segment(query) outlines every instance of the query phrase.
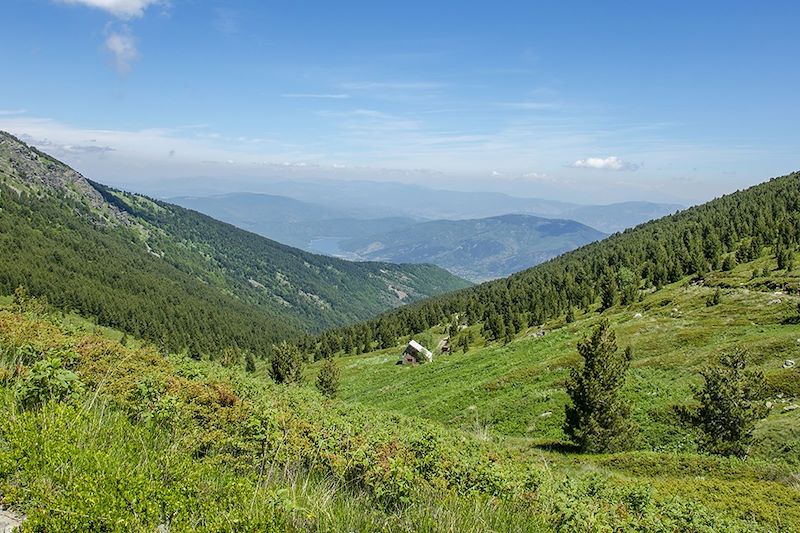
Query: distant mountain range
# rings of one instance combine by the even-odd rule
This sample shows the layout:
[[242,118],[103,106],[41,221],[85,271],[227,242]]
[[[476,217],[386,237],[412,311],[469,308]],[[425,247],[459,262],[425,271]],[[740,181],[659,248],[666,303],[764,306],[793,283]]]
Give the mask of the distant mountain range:
[[360,237],[409,226],[420,220],[415,218],[399,216],[368,219],[354,216],[349,208],[338,209],[282,196],[253,193],[232,193],[205,197],[193,196],[174,197],[168,200],[186,208],[192,209],[285,244],[316,252],[338,255],[339,251],[335,244],[339,239]]
[[645,202],[626,202],[603,205],[585,205],[535,198],[518,197],[496,192],[470,192],[434,189],[416,185],[388,182],[352,181],[301,181],[288,181],[264,184],[264,192],[284,196],[311,203],[323,203],[327,207],[345,211],[356,218],[375,218],[389,216],[402,216],[430,220],[451,219],[475,219],[511,214],[527,214],[549,218],[571,219],[607,233],[614,233],[683,209],[682,205]]
[[518,198],[499,193],[481,193],[434,190],[418,186],[392,183],[338,181],[334,182],[283,182],[268,185],[279,194],[233,193],[220,195],[173,197],[170,201],[286,244],[314,252],[356,260],[384,260],[396,262],[432,263],[473,281],[482,281],[508,275],[615,232],[680,209],[679,205],[638,202],[586,206],[532,198]]
[[471,281],[482,281],[506,276],[533,266],[588,243],[604,238],[606,234],[573,220],[549,219],[527,215],[502,215],[504,216],[467,220],[444,220],[419,223],[412,226],[367,237],[347,240],[339,244],[342,249],[362,259],[409,263],[433,263]]

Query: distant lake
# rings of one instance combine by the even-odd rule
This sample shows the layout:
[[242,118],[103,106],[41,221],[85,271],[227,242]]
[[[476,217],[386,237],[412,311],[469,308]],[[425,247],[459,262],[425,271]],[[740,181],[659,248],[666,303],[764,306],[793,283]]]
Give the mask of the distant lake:
[[335,257],[337,257],[352,260],[359,260],[359,258],[350,253],[342,251],[339,246],[339,243],[347,237],[318,237],[308,242],[308,249],[313,252]]

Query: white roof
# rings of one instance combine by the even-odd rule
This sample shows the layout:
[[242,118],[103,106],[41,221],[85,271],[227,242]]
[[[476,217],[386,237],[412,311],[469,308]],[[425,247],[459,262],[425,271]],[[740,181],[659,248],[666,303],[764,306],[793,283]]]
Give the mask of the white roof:
[[419,354],[423,354],[428,361],[432,360],[432,352],[421,345],[417,342],[412,339],[408,342],[408,347],[410,347]]
[[408,346],[412,347],[414,349],[419,352],[420,352],[426,349],[416,341],[412,339],[408,344]]

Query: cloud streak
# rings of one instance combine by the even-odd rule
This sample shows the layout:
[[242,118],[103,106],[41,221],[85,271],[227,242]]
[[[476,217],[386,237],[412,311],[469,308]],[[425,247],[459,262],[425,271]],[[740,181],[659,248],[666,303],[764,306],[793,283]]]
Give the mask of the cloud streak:
[[60,3],[70,5],[81,5],[105,11],[120,19],[129,19],[141,17],[149,6],[162,3],[162,0],[58,0]]
[[349,99],[351,95],[343,93],[323,93],[319,94],[313,93],[288,93],[280,95],[283,98],[308,99]]
[[573,168],[578,168],[602,170],[621,171],[634,171],[638,169],[640,165],[626,161],[616,156],[609,156],[607,157],[591,157],[577,160],[569,166]]

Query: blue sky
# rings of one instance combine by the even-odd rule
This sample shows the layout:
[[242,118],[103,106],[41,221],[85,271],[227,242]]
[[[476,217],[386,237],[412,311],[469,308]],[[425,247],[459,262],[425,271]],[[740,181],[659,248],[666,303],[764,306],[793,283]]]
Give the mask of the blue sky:
[[231,189],[257,188],[259,182],[275,179],[331,178],[407,181],[452,188],[495,190],[585,202],[643,199],[693,203],[800,168],[800,38],[800,3],[792,1],[622,2],[510,2],[290,2],[174,0],[4,0],[3,82],[0,86],[0,125],[55,154],[96,180],[145,191],[150,184],[192,176],[211,176],[230,183]]

